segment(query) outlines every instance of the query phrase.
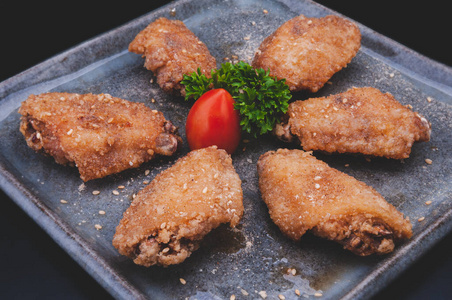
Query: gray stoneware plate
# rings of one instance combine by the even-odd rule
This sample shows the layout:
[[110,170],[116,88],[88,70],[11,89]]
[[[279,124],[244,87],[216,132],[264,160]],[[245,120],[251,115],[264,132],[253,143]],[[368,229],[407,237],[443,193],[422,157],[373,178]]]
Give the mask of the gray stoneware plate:
[[[182,20],[206,44],[219,63],[235,54],[241,60],[249,61],[260,42],[286,20],[300,14],[314,18],[336,13],[310,1],[283,0],[279,1],[232,0],[228,1],[180,1],[172,3],[52,58],[0,84],[0,187],[104,287],[116,298],[185,299],[229,299],[233,293],[237,298],[260,298],[258,292],[265,291],[270,300],[282,294],[288,299],[295,298],[295,288],[310,299],[321,293],[322,299],[365,298],[372,296],[452,229],[451,175],[452,163],[450,156],[452,120],[452,72],[450,68],[432,61],[360,25],[363,37],[361,49],[349,66],[338,73],[315,95],[304,93],[294,95],[294,100],[342,92],[354,86],[372,86],[394,95],[402,104],[411,106],[430,120],[433,128],[431,142],[415,144],[410,158],[403,161],[380,159],[367,160],[359,156],[314,154],[332,166],[369,184],[412,220],[414,235],[389,255],[376,257],[358,257],[342,249],[338,244],[307,235],[297,244],[282,236],[270,219],[257,187],[256,160],[266,151],[288,146],[269,136],[245,144],[231,157],[243,182],[245,214],[237,230],[221,227],[207,236],[200,249],[182,264],[166,268],[138,266],[116,252],[111,243],[115,228],[133,196],[160,172],[189,151],[187,145],[174,157],[154,160],[136,169],[83,184],[76,169],[57,165],[53,159],[36,154],[28,148],[18,129],[19,117],[17,110],[28,95],[51,91],[83,93],[106,93],[132,101],[143,102],[149,107],[162,111],[179,129],[185,141],[184,123],[191,104],[161,92],[156,83],[151,83],[152,73],[143,68],[143,58],[127,51],[128,44],[141,29],[160,16]],[[111,192],[120,185],[124,185],[117,196]],[[296,275],[288,274],[289,267],[296,270]],[[100,195],[92,195],[93,190],[100,190]],[[95,224],[103,225],[101,231],[95,228]],[[426,158],[433,160],[431,165],[425,163]],[[186,284],[181,284],[180,278],[186,279]],[[107,214],[99,215],[101,209]]]

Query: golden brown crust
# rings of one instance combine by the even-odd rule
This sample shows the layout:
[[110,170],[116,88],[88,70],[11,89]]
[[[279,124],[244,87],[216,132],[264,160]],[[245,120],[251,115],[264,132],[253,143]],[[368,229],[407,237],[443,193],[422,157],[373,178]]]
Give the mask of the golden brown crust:
[[35,150],[53,156],[57,163],[64,164],[73,163],[78,167],[81,177],[84,181],[99,178],[131,168],[137,167],[141,164],[152,159],[156,154],[171,155],[175,152],[181,140],[175,133],[176,129],[170,122],[166,120],[161,112],[153,111],[141,103],[135,103],[105,94],[96,95],[92,94],[50,93],[46,93],[38,95],[30,95],[27,100],[23,102],[19,111],[21,118],[20,130],[25,137],[28,146]]
[[184,74],[190,74],[194,72],[199,68],[203,74],[210,77],[211,70],[216,68],[216,60],[210,53],[205,44],[200,41],[184,24],[181,20],[169,20],[163,17],[158,19],[150,24],[136,36],[129,46],[129,51],[145,56],[145,67],[156,75],[158,84],[164,91],[173,93],[178,92],[185,97],[185,90],[184,86],[180,84]]
[[173,166],[157,175],[149,185],[139,192],[129,208],[125,212],[123,218],[117,228],[113,240],[113,244],[120,253],[134,259],[135,263],[146,266],[157,265],[165,266],[182,262],[194,251],[198,248],[200,240],[213,229],[224,223],[229,223],[231,227],[235,227],[239,222],[243,213],[241,181],[233,166],[230,156],[224,151],[215,146],[193,151],[177,161]]
[[254,68],[262,68],[266,70],[270,69],[270,74],[280,79],[285,79],[291,91],[297,91],[306,89],[312,92],[316,92],[337,72],[346,66],[356,54],[360,48],[361,36],[359,29],[355,24],[345,19],[332,15],[321,18],[310,18],[300,15],[288,21],[282,25],[272,34],[263,41],[255,55],[252,64]]
[[374,88],[366,87],[364,88],[353,88],[343,93],[319,98],[313,98],[303,101],[296,101],[290,104],[288,112],[289,119],[288,123],[291,133],[299,138],[304,150],[319,150],[327,152],[356,153],[398,159],[408,158],[410,154],[413,143],[417,141],[429,141],[431,128],[429,123],[424,117],[400,104],[391,94],[382,92]]
[[348,249],[359,255],[368,255],[372,253],[386,253],[393,250],[394,241],[411,237],[411,223],[397,209],[387,202],[377,191],[352,177],[330,167],[325,163],[318,160],[309,153],[301,150],[294,150],[280,149],[276,151],[270,151],[262,155],[258,162],[259,184],[262,197],[268,207],[271,218],[286,236],[294,240],[299,240],[309,229],[315,234],[341,243]]

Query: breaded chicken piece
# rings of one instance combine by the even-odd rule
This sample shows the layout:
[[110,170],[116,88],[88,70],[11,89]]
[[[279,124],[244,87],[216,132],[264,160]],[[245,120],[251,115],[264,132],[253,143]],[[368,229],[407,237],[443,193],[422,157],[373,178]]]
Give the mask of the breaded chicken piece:
[[262,197],[268,207],[271,218],[284,234],[290,238],[297,241],[309,230],[318,236],[338,242],[347,249],[358,255],[365,256],[373,253],[384,254],[393,251],[395,241],[412,237],[411,224],[408,218],[404,218],[402,213],[386,201],[377,191],[352,177],[330,167],[325,163],[318,160],[309,153],[301,150],[281,149],[265,153],[258,160],[259,185]]
[[426,118],[402,105],[390,93],[383,93],[377,89],[369,87],[364,88],[353,88],[343,93],[319,98],[313,98],[303,101],[296,101],[290,104],[285,122],[276,126],[274,133],[283,140],[291,141],[294,136],[298,137],[304,150],[319,150],[327,152],[354,153],[398,159],[408,158],[410,154],[413,143],[417,141],[430,141],[431,127]]
[[356,54],[360,48],[361,36],[359,29],[354,23],[340,17],[331,15],[321,18],[310,18],[300,15],[288,21],[282,25],[262,42],[255,55],[252,64],[253,68],[262,68],[266,70],[270,69],[270,74],[280,79],[286,79],[286,83],[292,91],[308,90],[315,93],[337,72],[346,66]]
[[190,74],[200,69],[202,73],[209,77],[211,76],[211,70],[216,68],[216,60],[210,53],[205,44],[200,41],[184,24],[181,20],[169,20],[163,17],[156,20],[150,24],[136,36],[129,46],[129,51],[139,54],[142,54],[145,58],[145,67],[153,72],[157,78],[157,82],[164,91],[177,94],[178,92],[185,97],[185,87],[179,83],[183,80],[183,74]]
[[231,158],[226,151],[213,146],[189,152],[185,157],[181,158],[171,167],[157,175],[151,183],[137,194],[131,205],[125,212],[122,219],[117,227],[113,240],[114,247],[118,249],[119,253],[133,259],[136,264],[147,266],[156,265],[166,266],[183,262],[194,251],[198,249],[200,242],[206,234],[223,223],[229,223],[231,227],[235,227],[239,222],[243,214],[243,210],[241,181],[232,164]]
[[54,157],[56,162],[60,164],[75,164],[78,168],[82,180],[86,181],[104,177],[131,168],[136,168],[141,164],[150,160],[157,154],[170,156],[175,152],[182,140],[176,133],[177,128],[164,118],[163,114],[147,107],[141,103],[136,103],[113,97],[108,94],[99,94],[45,93],[38,95],[30,95],[27,100],[23,102],[19,110],[21,117],[20,131],[24,136],[29,147],[38,152],[42,152]]

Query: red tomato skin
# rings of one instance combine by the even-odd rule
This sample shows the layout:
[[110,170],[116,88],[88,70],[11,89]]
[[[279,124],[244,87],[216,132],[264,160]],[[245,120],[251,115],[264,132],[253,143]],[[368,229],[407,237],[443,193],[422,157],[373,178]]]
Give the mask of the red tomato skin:
[[190,110],[186,122],[186,135],[190,149],[193,150],[208,147],[214,145],[221,149],[225,150],[231,155],[236,149],[240,141],[240,116],[238,111],[234,109],[234,100],[230,94],[224,89],[213,89],[202,95],[194,104]]

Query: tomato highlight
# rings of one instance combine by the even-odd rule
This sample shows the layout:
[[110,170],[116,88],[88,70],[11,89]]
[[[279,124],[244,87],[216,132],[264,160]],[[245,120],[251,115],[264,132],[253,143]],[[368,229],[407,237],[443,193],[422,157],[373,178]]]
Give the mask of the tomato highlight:
[[194,104],[190,110],[186,122],[186,135],[190,149],[193,150],[207,147],[215,145],[219,148],[225,150],[231,155],[236,149],[240,141],[240,116],[238,111],[234,109],[234,100],[230,94],[224,89],[213,89],[203,94]]

